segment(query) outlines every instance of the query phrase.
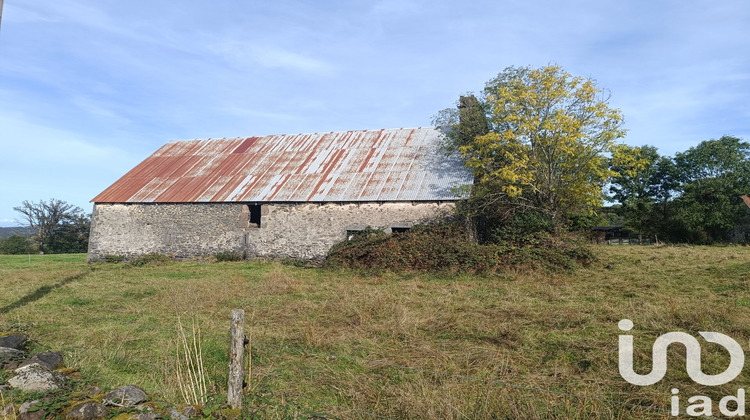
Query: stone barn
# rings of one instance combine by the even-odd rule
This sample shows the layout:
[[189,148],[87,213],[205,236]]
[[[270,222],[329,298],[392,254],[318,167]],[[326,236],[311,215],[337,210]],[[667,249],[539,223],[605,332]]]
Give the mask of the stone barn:
[[453,188],[471,182],[471,177],[458,160],[447,158],[439,149],[440,133],[432,128],[357,131],[241,138],[177,141],[166,144],[93,199],[94,205],[88,255],[89,262],[110,255],[132,257],[148,253],[159,253],[181,258],[211,255],[221,252],[245,253],[250,257],[286,258],[308,260],[322,259],[332,245],[369,226],[389,232],[401,232],[417,224],[440,220],[450,215],[458,198]]

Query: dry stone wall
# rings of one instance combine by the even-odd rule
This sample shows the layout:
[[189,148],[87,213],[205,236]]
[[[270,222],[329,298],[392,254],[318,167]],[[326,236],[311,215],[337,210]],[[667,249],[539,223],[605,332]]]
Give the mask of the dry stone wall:
[[101,259],[108,255],[132,257],[149,253],[160,253],[182,258],[210,255],[220,252],[246,252],[251,257],[288,258],[306,260],[322,259],[332,245],[346,239],[348,231],[362,230],[368,226],[390,232],[391,228],[403,228],[444,219],[452,214],[455,204],[451,202],[386,202],[382,203],[318,203],[284,204],[200,203],[180,204],[95,204],[89,246],[89,260]]

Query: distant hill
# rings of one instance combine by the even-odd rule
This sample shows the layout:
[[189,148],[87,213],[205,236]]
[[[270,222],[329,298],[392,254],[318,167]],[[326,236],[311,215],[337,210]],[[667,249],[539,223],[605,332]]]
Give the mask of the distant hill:
[[28,227],[0,227],[0,239],[4,239],[14,235],[19,235],[28,237],[34,235],[36,231],[32,228]]

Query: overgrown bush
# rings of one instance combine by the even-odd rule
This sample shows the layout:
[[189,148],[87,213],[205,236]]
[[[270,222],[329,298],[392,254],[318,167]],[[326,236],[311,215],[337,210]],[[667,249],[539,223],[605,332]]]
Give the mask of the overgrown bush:
[[104,257],[104,261],[108,263],[120,263],[124,261],[125,257],[122,255],[105,255]]
[[557,239],[549,238],[547,241],[537,246],[527,246],[514,249],[514,251],[508,254],[507,266],[523,266],[551,271],[569,271],[581,266],[588,266],[596,260],[596,257],[588,246],[575,239]]
[[245,251],[241,253],[236,251],[222,251],[214,254],[214,256],[218,262],[230,262],[241,261],[247,259],[247,252]]
[[548,238],[555,229],[555,224],[550,216],[539,212],[528,210],[530,211],[518,212],[503,218],[497,217],[487,217],[484,225],[480,227],[479,237],[483,243],[494,244],[510,244],[514,246],[537,245],[540,238]]
[[417,226],[405,233],[389,235],[381,231],[367,230],[356,235],[350,240],[337,244],[330,250],[323,266],[331,268],[367,269],[403,271],[413,270],[426,271],[479,272],[488,272],[511,268],[525,268],[554,270],[569,270],[581,265],[587,265],[595,259],[594,255],[586,246],[571,239],[562,239],[540,234],[528,239],[524,247],[509,243],[503,244],[481,245],[466,240],[467,233],[464,227],[458,224],[441,224],[443,225]]
[[166,255],[161,254],[157,253],[150,253],[135,258],[130,260],[130,264],[134,266],[157,265],[161,265],[172,261],[172,258]]

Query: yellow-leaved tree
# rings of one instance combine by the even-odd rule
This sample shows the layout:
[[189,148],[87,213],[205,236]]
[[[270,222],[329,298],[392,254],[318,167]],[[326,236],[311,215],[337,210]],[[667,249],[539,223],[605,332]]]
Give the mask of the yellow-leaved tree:
[[527,211],[546,217],[555,231],[565,227],[570,216],[590,214],[603,204],[602,188],[610,174],[605,154],[613,150],[617,139],[625,135],[621,112],[608,106],[608,95],[591,79],[573,76],[558,66],[551,65],[543,68],[509,67],[487,83],[482,98],[469,101],[462,98],[461,104],[473,103],[473,112],[444,110],[435,119],[435,123],[445,133],[449,150],[458,151],[475,176],[470,199],[475,214],[500,213],[503,218]]

